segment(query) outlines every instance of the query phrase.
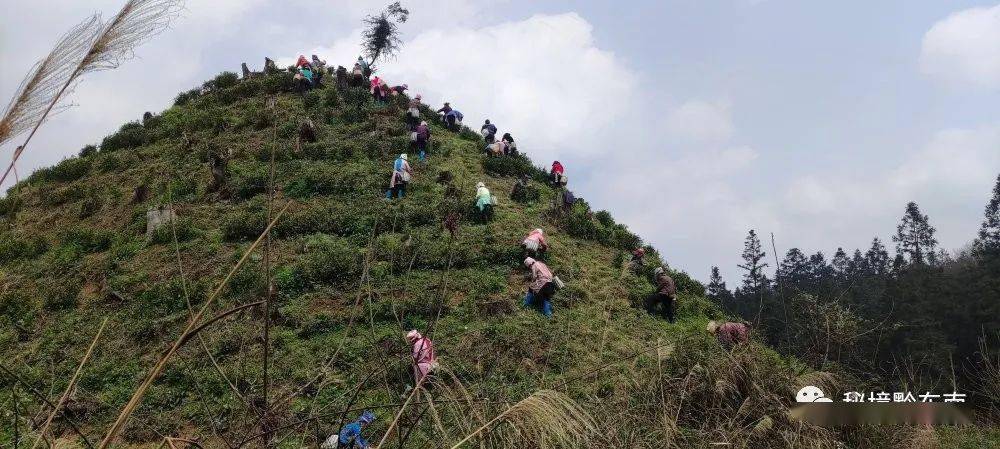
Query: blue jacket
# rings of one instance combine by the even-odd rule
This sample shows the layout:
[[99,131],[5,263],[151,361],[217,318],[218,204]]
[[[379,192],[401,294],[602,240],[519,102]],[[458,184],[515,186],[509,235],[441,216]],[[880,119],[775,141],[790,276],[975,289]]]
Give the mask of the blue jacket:
[[353,422],[344,426],[339,433],[339,443],[345,445],[351,443],[352,441],[358,446],[362,448],[368,448],[368,443],[361,435],[362,428],[360,422]]
[[490,134],[495,134],[497,131],[497,127],[492,124],[484,124],[482,128],[483,129],[488,130]]
[[455,116],[458,121],[462,121],[464,117],[462,113],[457,110],[454,109],[447,113],[447,115],[451,116]]

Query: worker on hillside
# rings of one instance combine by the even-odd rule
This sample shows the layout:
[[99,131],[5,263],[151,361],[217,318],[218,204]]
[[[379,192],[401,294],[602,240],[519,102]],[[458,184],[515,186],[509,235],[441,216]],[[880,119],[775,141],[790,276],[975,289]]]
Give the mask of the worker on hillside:
[[421,100],[422,98],[420,94],[417,94],[416,96],[410,99],[408,106],[406,119],[407,123],[410,127],[411,131],[414,131],[420,121],[420,112]]
[[437,367],[437,362],[432,341],[416,330],[410,330],[405,337],[408,342],[412,345],[412,360],[414,372],[415,385],[420,386],[426,379]]
[[[559,214],[567,214],[571,212],[576,200],[575,196],[571,190],[563,189],[558,192],[555,200],[556,202],[555,206],[556,210]],[[565,183],[566,176],[561,178]]]
[[485,151],[487,156],[495,157],[504,156],[507,151],[505,142],[501,140],[493,140],[495,141],[486,144]]
[[449,129],[453,131],[457,131],[461,129],[462,121],[464,117],[462,113],[456,109],[452,109],[446,114],[445,119]]
[[530,270],[530,279],[527,293],[524,300],[524,306],[540,308],[541,312],[548,318],[552,317],[551,299],[555,292],[556,288],[553,282],[553,276],[547,265],[528,256],[524,261],[524,265]]
[[419,161],[425,161],[428,144],[431,137],[431,131],[426,121],[421,121],[414,132],[415,132],[416,141],[416,147],[419,152]]
[[551,180],[554,186],[559,186],[563,185],[562,180],[564,176],[564,168],[562,164],[558,161],[554,161],[551,168],[550,173]]
[[749,328],[745,323],[727,322],[721,324],[715,321],[710,321],[706,329],[710,333],[714,334],[722,345],[728,349],[730,349],[737,344],[741,343],[745,343],[749,341]]
[[629,264],[630,270],[637,271],[645,265],[643,260],[645,253],[645,248],[640,247],[633,251]]
[[400,199],[404,197],[406,188],[413,175],[413,171],[408,162],[408,157],[406,153],[403,153],[395,160],[392,177],[390,183],[390,187],[386,194],[386,198],[391,199],[395,197]]
[[370,411],[365,410],[362,414],[356,421],[349,423],[342,428],[338,434],[332,435],[321,445],[321,449],[367,449],[370,445],[362,436],[362,430],[370,424],[375,419],[375,415]]
[[485,222],[492,218],[494,204],[494,200],[489,190],[483,182],[477,182],[476,187],[475,204],[478,211],[483,222]]
[[312,55],[312,60],[311,65],[314,73],[314,84],[318,86],[321,84],[323,76],[325,75],[327,70],[326,66],[326,62],[319,59],[317,55]]
[[481,128],[481,133],[485,140],[486,144],[491,144],[494,142],[497,129],[495,125],[491,123],[487,118]]
[[393,96],[398,96],[396,95],[402,94],[408,89],[408,85],[407,84],[403,84],[401,85],[395,86],[390,89],[391,92]]
[[362,71],[362,75],[366,78],[371,77],[371,69],[368,63],[364,60],[362,56],[359,56],[357,60],[356,64]]
[[544,255],[548,247],[547,243],[545,239],[544,232],[541,228],[536,228],[529,233],[522,241],[522,245],[527,255],[541,259]]
[[644,302],[644,307],[647,312],[651,314],[655,313],[655,309],[659,305],[661,309],[660,314],[671,323],[675,322],[676,299],[676,287],[672,278],[668,275],[663,267],[657,267],[654,271],[653,275],[657,290],[652,294],[648,296]]
[[443,106],[439,109],[436,112],[445,116],[452,111],[452,107],[451,107],[449,102],[445,102]]
[[528,175],[522,175],[514,185],[512,188],[510,195],[511,199],[518,201],[526,201],[528,198],[528,189],[530,181]]
[[370,80],[370,91],[373,97],[377,101],[384,101],[386,96],[383,86],[384,82],[380,77],[376,76]]
[[304,55],[300,55],[297,60],[295,67],[299,68],[307,66],[311,66],[309,62]]
[[298,71],[293,78],[295,82],[297,91],[301,93],[310,90],[313,86],[313,74],[308,63],[305,66],[299,67]]
[[350,81],[349,83],[351,87],[362,87],[364,84],[366,78],[364,74],[364,70],[360,64],[356,63],[352,69]]
[[516,156],[518,154],[516,144],[510,133],[505,133],[501,139],[506,145],[506,155]]

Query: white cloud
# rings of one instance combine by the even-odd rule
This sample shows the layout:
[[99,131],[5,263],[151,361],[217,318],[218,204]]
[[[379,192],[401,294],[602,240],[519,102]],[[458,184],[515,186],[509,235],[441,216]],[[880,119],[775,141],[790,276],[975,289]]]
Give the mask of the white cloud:
[[666,118],[666,129],[669,134],[684,143],[715,143],[728,141],[733,133],[733,127],[729,103],[720,101],[712,102],[701,100],[690,100],[669,112]]
[[[596,46],[590,23],[575,13],[555,15],[536,15],[523,20],[476,28],[428,29],[406,41],[397,59],[383,65],[379,73],[392,84],[408,83],[414,93],[421,93],[425,101],[433,105],[448,101],[465,115],[465,123],[475,128],[488,117],[504,132],[510,131],[519,141],[519,147],[534,155],[538,162],[564,156],[567,149],[578,157],[608,150],[595,143],[598,133],[622,119],[635,89],[635,81],[615,55]],[[355,31],[351,36],[315,50],[329,61],[353,61],[358,53],[359,32]]]
[[921,69],[924,73],[947,82],[959,84],[968,84],[988,88],[1000,88],[1000,28],[1000,4],[992,7],[982,7],[963,10],[952,14],[934,24],[923,38],[920,60]]

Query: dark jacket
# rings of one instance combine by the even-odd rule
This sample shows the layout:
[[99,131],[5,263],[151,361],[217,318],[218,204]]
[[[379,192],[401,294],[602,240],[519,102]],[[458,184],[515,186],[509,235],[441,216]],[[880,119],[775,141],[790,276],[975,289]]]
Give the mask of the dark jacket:
[[676,288],[674,280],[670,276],[664,273],[657,277],[656,281],[657,287],[657,293],[664,295],[671,298],[674,298],[676,294]]
[[452,108],[449,106],[443,106],[443,107],[437,110],[436,112],[446,114],[452,111]]

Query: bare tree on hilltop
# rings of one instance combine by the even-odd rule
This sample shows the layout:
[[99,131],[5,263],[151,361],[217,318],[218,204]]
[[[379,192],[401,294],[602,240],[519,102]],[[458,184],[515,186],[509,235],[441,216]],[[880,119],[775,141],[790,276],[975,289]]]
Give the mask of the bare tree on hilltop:
[[369,60],[369,66],[373,66],[377,60],[383,60],[395,56],[402,44],[399,34],[398,24],[405,23],[408,18],[409,11],[401,6],[400,2],[394,2],[379,14],[374,16],[370,15],[365,17],[364,21],[366,28],[362,35],[363,39],[362,43],[363,53]]

